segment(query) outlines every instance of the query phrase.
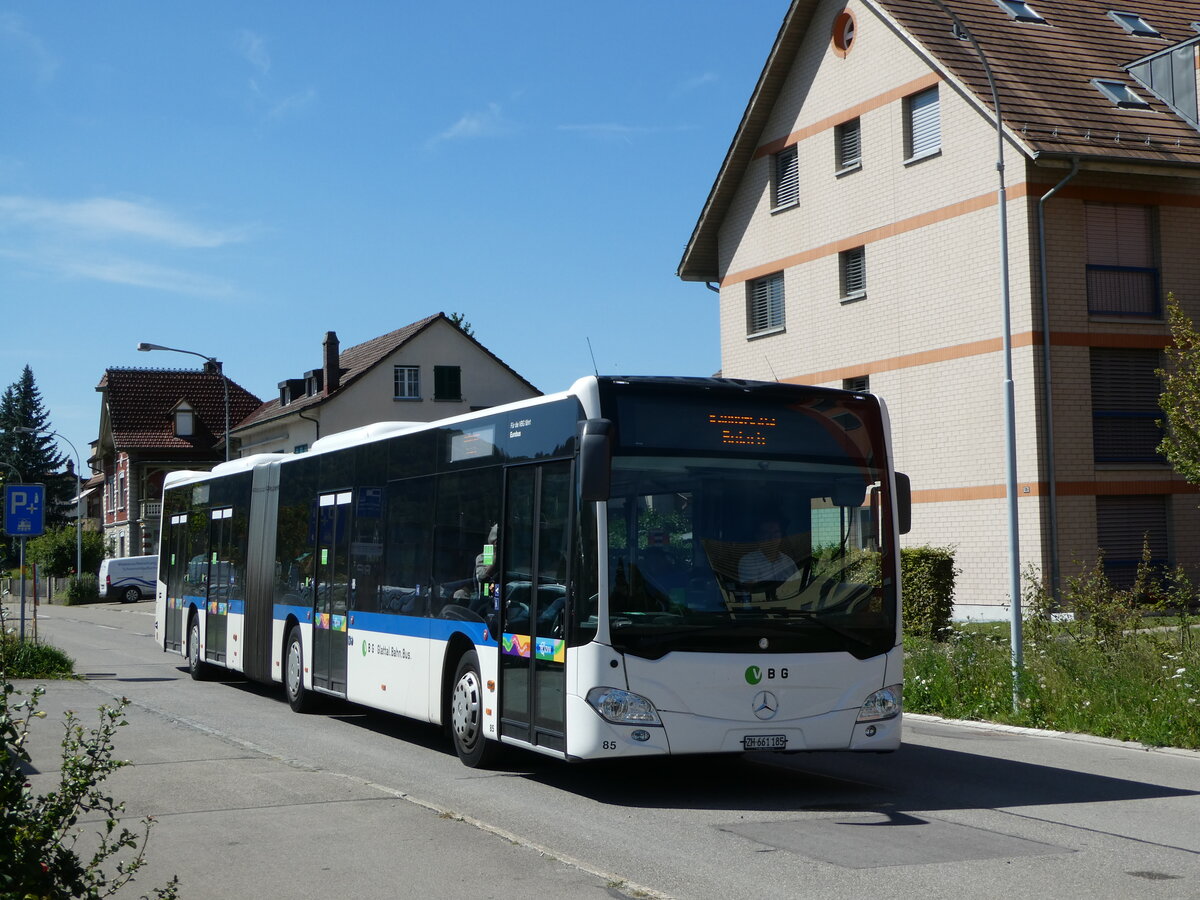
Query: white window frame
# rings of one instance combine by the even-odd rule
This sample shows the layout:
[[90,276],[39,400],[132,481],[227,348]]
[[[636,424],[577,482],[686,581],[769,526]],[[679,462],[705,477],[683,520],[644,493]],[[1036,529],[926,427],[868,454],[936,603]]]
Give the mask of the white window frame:
[[904,98],[906,165],[941,154],[941,133],[940,96],[939,86],[935,84],[931,87]]
[[392,399],[408,401],[421,399],[420,388],[420,366],[395,365],[393,377],[394,394]]
[[771,156],[772,171],[771,186],[772,210],[776,211],[796,206],[799,202],[798,146],[794,144]]
[[770,275],[747,281],[747,337],[754,338],[778,333],[785,330],[786,314],[786,300],[784,272],[778,272]]
[[196,435],[196,415],[193,407],[185,401],[176,406],[173,414],[175,436],[187,438]]

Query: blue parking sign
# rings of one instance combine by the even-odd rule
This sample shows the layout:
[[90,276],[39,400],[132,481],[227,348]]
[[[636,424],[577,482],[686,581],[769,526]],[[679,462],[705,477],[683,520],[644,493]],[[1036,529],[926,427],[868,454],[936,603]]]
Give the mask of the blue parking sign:
[[10,537],[31,537],[43,535],[44,531],[45,484],[6,484],[4,498],[4,530]]

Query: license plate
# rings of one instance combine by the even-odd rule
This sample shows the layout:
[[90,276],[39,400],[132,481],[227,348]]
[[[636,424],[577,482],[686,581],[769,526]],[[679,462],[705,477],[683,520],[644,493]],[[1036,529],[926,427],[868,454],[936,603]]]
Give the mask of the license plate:
[[787,744],[787,736],[780,734],[778,735],[748,735],[743,738],[743,745],[745,750],[778,750],[785,749]]

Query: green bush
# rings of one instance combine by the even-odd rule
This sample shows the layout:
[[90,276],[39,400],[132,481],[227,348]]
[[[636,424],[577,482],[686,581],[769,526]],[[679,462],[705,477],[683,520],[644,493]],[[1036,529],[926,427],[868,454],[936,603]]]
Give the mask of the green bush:
[[14,635],[0,635],[0,671],[13,678],[57,678],[68,677],[73,674],[73,660],[59,649],[50,645],[27,640],[21,641]]
[[[124,710],[128,700],[99,708],[99,724],[86,730],[71,711],[67,711],[58,788],[43,795],[35,794],[22,764],[33,763],[26,748],[30,721],[45,715],[36,708],[45,689],[37,686],[28,697],[23,697],[0,670],[0,738],[4,745],[0,755],[0,860],[0,898],[86,898],[92,900],[111,896],[129,883],[145,864],[145,846],[153,820],[144,818],[140,835],[122,825],[124,805],[102,790],[101,785],[110,774],[128,763],[113,758],[115,730],[125,725]],[[89,856],[76,846],[82,831],[81,821],[99,822],[99,848]],[[178,878],[173,878],[166,886],[152,891],[155,898],[177,898]],[[105,872],[102,865],[121,852],[129,855],[117,863],[115,876]]]
[[89,602],[95,602],[100,599],[98,575],[85,574],[70,579],[64,597],[64,605],[76,605]]
[[[74,524],[49,529],[42,535],[29,541],[26,548],[26,562],[38,564],[41,574],[59,577],[75,574],[77,558],[77,533]],[[107,552],[111,551],[111,541],[106,541],[102,533],[98,531],[83,530],[78,536],[79,543],[78,548],[84,572],[97,572]]]
[[905,634],[943,640],[950,634],[954,597],[955,578],[960,571],[955,565],[953,548],[926,546],[905,548],[901,551],[902,603],[903,626]]

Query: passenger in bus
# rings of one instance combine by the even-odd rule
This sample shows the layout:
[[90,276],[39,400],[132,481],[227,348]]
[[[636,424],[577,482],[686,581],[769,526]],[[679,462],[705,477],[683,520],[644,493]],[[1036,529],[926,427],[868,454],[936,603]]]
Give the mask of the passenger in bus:
[[744,583],[749,583],[773,581],[781,582],[797,576],[799,572],[795,561],[781,550],[781,544],[783,537],[783,523],[780,517],[771,515],[763,519],[757,533],[757,548],[744,555],[738,564],[738,579]]

